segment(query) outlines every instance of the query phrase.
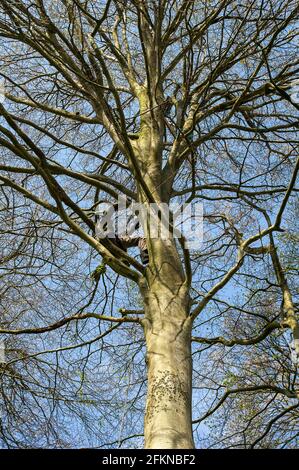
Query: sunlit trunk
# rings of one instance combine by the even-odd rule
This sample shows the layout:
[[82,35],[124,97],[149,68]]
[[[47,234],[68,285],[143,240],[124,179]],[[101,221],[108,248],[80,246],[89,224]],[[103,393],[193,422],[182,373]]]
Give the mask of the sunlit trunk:
[[168,259],[168,269],[161,269],[162,277],[157,274],[144,293],[145,315],[144,326],[147,352],[146,357],[148,376],[148,387],[145,420],[145,448],[179,449],[188,448],[194,448],[191,417],[192,382],[191,337],[191,324],[188,315],[188,291],[183,283],[177,283],[180,275],[178,269],[173,272],[174,264],[169,262],[171,257],[164,253],[161,258]]

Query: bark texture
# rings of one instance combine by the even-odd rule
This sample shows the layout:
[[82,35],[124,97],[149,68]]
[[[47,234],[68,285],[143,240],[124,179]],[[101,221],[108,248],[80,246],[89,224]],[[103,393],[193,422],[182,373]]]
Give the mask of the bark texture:
[[145,448],[179,449],[194,448],[192,432],[191,407],[192,393],[191,326],[189,314],[189,303],[188,290],[185,286],[180,268],[176,263],[175,252],[170,242],[155,259],[160,269],[155,270],[155,276],[148,276],[148,284],[143,290],[145,309],[145,317],[144,324],[147,352],[146,359],[148,371],[148,389],[145,419]]

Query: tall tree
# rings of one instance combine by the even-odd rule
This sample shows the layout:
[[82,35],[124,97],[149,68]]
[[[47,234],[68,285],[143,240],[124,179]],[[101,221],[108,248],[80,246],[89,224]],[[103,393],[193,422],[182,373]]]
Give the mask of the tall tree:
[[[7,227],[3,231],[4,295],[30,275],[36,280],[26,286],[26,314],[22,316],[23,300],[9,297],[1,330],[4,335],[24,335],[30,345],[30,335],[36,335],[40,348],[44,334],[55,331],[57,355],[67,325],[101,323],[97,338],[88,334],[83,343],[87,345],[106,337],[119,338],[122,333],[133,345],[146,343],[147,395],[144,426],[145,448],[190,448],[194,446],[191,412],[192,390],[192,340],[197,347],[249,347],[264,342],[286,328],[299,340],[297,313],[292,291],[292,277],[281,261],[278,233],[286,228],[290,204],[296,193],[295,183],[299,167],[297,156],[298,102],[296,89],[298,74],[298,3],[294,0],[209,1],[69,0],[2,0],[0,8],[1,70],[5,88],[5,99],[0,106],[1,189]],[[201,249],[188,249],[183,238],[146,237],[149,265],[143,266],[133,250],[128,253],[112,241],[97,237],[95,208],[100,200],[116,201],[120,195],[146,206],[197,201],[204,202],[204,239]],[[253,385],[251,391],[286,394],[298,404],[298,394],[290,381],[282,388],[267,382]],[[93,288],[80,285],[80,272],[88,269],[86,252],[97,260]],[[132,290],[127,302],[124,293],[118,301],[125,303],[120,312],[110,311],[114,300],[124,286]],[[197,361],[194,373],[195,390],[200,387],[201,373],[208,365]],[[106,300],[99,311],[94,299],[104,294]],[[45,286],[51,294],[53,305],[41,295]],[[247,394],[249,385],[243,382],[238,391]],[[245,354],[235,368],[248,363]],[[222,361],[216,353],[213,361],[221,367]],[[36,379],[43,374],[36,369]],[[55,401],[56,387],[51,392]]]

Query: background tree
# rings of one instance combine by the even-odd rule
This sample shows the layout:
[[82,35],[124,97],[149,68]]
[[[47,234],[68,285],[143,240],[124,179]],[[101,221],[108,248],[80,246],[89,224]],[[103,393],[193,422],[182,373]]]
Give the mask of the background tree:
[[[294,272],[284,265],[285,253],[294,253],[294,217],[291,212],[296,195],[298,107],[295,87],[298,76],[298,5],[296,1],[207,1],[137,1],[64,0],[2,1],[0,6],[1,74],[5,82],[5,101],[0,106],[2,233],[1,247],[2,297],[1,333],[7,340],[7,363],[1,366],[3,407],[2,438],[5,446],[125,445],[140,445],[143,398],[147,392],[144,431],[146,448],[192,448],[191,390],[193,384],[195,439],[197,445],[264,446],[276,425],[292,422],[287,434],[273,435],[271,446],[293,445],[298,414],[297,365],[280,363],[289,346],[280,339],[286,329],[299,338],[294,288]],[[128,255],[110,241],[97,238],[95,208],[100,200],[115,202],[120,194],[143,204],[204,201],[204,240],[201,250],[188,250],[182,240],[147,237],[149,264],[144,268],[133,248]],[[208,425],[213,427],[214,439],[208,435]],[[147,384],[145,384],[144,357],[147,365]]]

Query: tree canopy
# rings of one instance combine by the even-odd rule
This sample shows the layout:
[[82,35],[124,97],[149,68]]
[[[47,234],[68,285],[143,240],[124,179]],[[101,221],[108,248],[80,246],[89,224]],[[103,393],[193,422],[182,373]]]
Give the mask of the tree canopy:
[[[299,167],[298,154],[299,63],[298,54],[298,2],[294,0],[201,0],[107,0],[2,0],[0,7],[0,56],[4,95],[0,105],[0,306],[0,333],[5,345],[5,362],[0,364],[1,447],[142,447],[145,399],[151,378],[146,371],[146,350],[150,349],[147,329],[150,322],[159,328],[184,314],[191,326],[193,393],[192,417],[195,446],[203,447],[294,447],[298,444],[299,392],[297,384],[299,347],[291,354],[289,343],[299,338],[298,317],[298,203],[296,181]],[[169,245],[148,242],[149,264],[144,266],[135,247],[126,253],[108,239],[98,239],[96,230],[98,202],[105,200],[114,203],[119,196],[147,204],[202,202],[203,206],[203,241],[199,249],[188,249],[177,239]],[[149,391],[147,417],[156,402]],[[167,291],[180,293],[171,301]],[[158,321],[152,312],[160,308]],[[161,383],[153,380],[153,389]]]

